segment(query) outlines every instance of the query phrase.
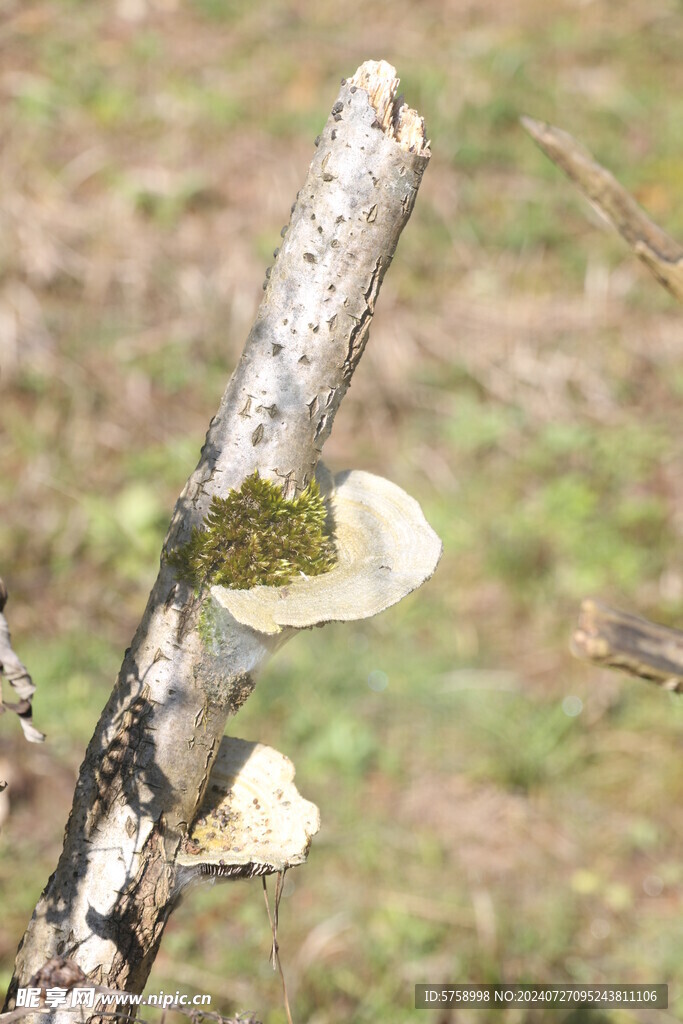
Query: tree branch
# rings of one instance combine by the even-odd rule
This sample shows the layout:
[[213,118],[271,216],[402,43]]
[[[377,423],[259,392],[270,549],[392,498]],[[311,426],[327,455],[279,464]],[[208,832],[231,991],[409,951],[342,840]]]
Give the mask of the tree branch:
[[572,652],[578,657],[598,665],[618,669],[655,683],[664,689],[683,693],[683,631],[665,627],[593,600],[585,600],[581,606],[577,628],[572,637]]
[[595,161],[591,154],[567,132],[527,117],[521,117],[522,124],[543,151],[577,186],[618,231],[654,275],[678,300],[683,302],[683,248],[648,217],[632,197],[608,171]]
[[0,677],[4,676],[20,698],[17,702],[4,702],[0,691],[0,714],[10,710],[17,714],[26,740],[30,742],[43,742],[46,736],[33,725],[32,716],[32,698],[36,689],[28,670],[13,650],[8,622],[4,614],[4,608],[8,598],[8,592],[4,581],[0,577]]
[[[19,949],[9,999],[52,956],[70,957],[94,982],[133,992],[142,991],[175,898],[175,856],[201,799],[228,717],[236,712],[252,691],[256,673],[276,642],[235,621],[218,650],[204,644],[198,627],[201,603],[187,584],[179,583],[162,556],[161,568],[139,627],[81,766],[61,859],[40,900]],[[413,205],[429,154],[421,118],[397,102],[395,71],[387,65],[367,62],[352,80],[343,82],[296,203],[245,348],[207,434],[200,461],[177,502],[165,544],[166,551],[183,544],[208,511],[212,496],[237,488],[253,471],[282,484],[286,497],[292,497],[310,481],[337,410],[365,347],[379,289]]]

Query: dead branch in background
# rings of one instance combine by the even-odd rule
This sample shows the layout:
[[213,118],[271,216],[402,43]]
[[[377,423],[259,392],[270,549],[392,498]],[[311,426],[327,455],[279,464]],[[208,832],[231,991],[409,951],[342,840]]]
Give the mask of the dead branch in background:
[[8,597],[8,592],[4,581],[0,577],[0,678],[4,677],[20,698],[17,702],[5,702],[0,691],[0,715],[7,711],[11,711],[17,714],[26,740],[30,742],[44,742],[45,736],[32,723],[32,700],[36,687],[28,671],[12,648],[10,633],[4,610]]
[[522,124],[548,157],[561,168],[598,210],[617,230],[663,286],[667,288],[679,301],[683,301],[683,248],[647,216],[630,194],[625,190],[609,171],[602,167],[583,146],[568,133],[551,125],[523,117]]
[[[658,280],[674,297],[683,303],[683,248],[647,216],[633,198],[607,170],[601,166],[581,144],[565,131],[527,117],[521,117],[522,124],[548,157],[557,164],[617,230]],[[663,626],[613,608],[593,599],[582,602],[577,629],[572,638],[571,649],[576,656],[596,664],[622,670],[676,692],[683,692],[683,632]]]
[[573,634],[571,648],[575,656],[598,665],[618,669],[652,682],[671,692],[683,692],[683,631],[659,625],[593,600],[585,600],[581,606],[577,628]]

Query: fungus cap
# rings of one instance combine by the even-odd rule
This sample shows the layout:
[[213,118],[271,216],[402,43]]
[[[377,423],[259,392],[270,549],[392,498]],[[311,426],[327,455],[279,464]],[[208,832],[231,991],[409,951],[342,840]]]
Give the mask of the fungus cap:
[[312,838],[320,828],[320,814],[315,805],[301,797],[293,782],[295,771],[293,764],[286,756],[266,745],[224,736],[210,775],[204,798],[187,836],[183,839],[177,861],[181,867],[197,869],[198,874],[218,876],[248,876],[273,873],[303,863],[306,859]]
[[237,621],[263,634],[278,634],[285,627],[304,628],[332,621],[348,621],[371,617],[398,602],[432,576],[441,555],[441,541],[426,521],[418,503],[398,486],[379,476],[359,470],[342,472],[333,479],[325,467],[319,467],[318,480],[326,498],[334,532],[337,562],[331,570],[317,577],[302,577],[282,587],[259,586],[242,590],[213,586],[210,592],[212,601]]

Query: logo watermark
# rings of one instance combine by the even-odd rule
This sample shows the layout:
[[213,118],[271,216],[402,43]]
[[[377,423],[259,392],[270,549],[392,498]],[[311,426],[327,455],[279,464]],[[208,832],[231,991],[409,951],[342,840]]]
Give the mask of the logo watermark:
[[161,1008],[211,1006],[211,996],[205,993],[192,996],[177,991],[173,994],[161,992],[145,995],[108,991],[104,992],[94,986],[85,986],[69,988],[56,986],[43,989],[36,987],[17,988],[16,1008],[37,1009],[43,1007],[68,1009],[101,1007],[138,1006],[155,1006]]

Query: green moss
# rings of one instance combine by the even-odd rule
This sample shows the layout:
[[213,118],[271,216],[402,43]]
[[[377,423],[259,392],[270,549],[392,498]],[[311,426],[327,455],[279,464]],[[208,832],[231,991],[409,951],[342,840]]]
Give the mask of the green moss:
[[201,610],[198,623],[198,627],[199,635],[205,647],[212,649],[217,649],[219,636],[219,632],[217,626],[215,605],[210,601],[204,601]]
[[335,562],[334,547],[326,528],[326,508],[315,480],[292,500],[285,500],[280,487],[255,473],[243,481],[239,490],[233,490],[224,498],[214,496],[202,527],[193,529],[191,537],[185,545],[170,552],[168,559],[180,577],[197,586],[217,584],[233,589],[245,589],[258,585],[282,586],[303,573],[309,576],[319,575],[329,570]]

